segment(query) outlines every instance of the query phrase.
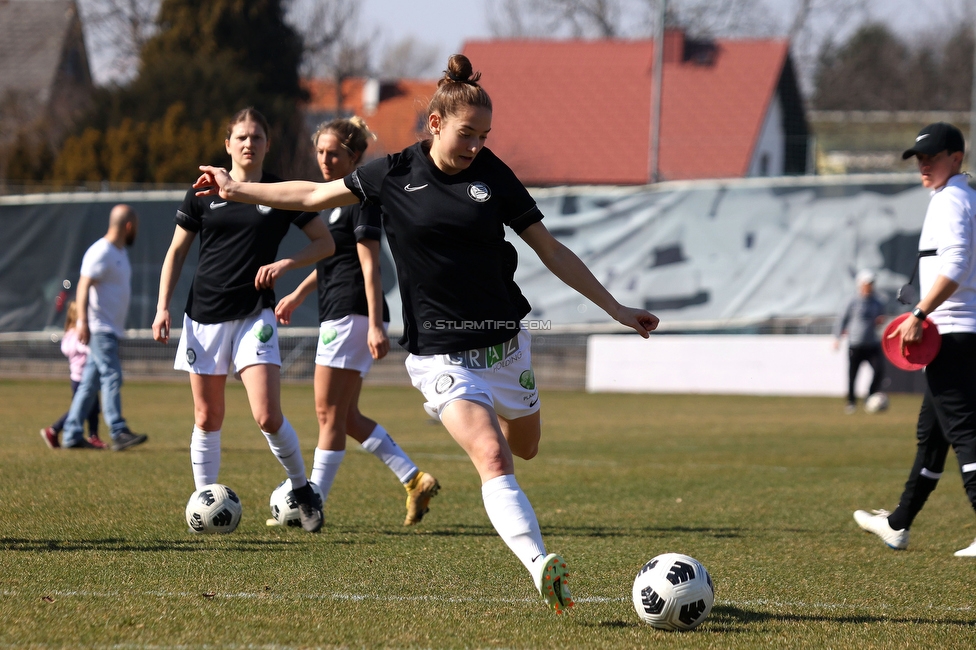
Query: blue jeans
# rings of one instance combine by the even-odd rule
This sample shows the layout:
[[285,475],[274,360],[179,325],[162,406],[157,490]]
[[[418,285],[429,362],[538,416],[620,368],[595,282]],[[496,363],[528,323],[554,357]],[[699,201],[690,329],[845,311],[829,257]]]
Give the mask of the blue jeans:
[[101,390],[103,415],[114,440],[120,433],[129,429],[121,414],[121,398],[122,372],[119,354],[119,345],[117,337],[112,333],[92,332],[89,343],[89,356],[83,372],[82,379],[73,398],[64,427],[62,446],[71,446],[81,442],[83,435],[83,420],[98,399],[99,385]]

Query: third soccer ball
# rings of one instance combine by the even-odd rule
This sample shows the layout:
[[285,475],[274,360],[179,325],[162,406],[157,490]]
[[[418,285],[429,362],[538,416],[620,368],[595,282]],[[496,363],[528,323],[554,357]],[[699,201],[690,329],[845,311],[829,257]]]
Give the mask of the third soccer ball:
[[242,514],[242,506],[240,500],[234,491],[222,484],[212,484],[203,487],[193,493],[188,501],[185,512],[186,520],[191,529],[198,533],[229,533],[234,531],[239,524]]
[[[286,479],[278,485],[272,493],[270,499],[271,514],[275,525],[292,527],[301,526],[300,515],[297,502],[292,492],[291,479]],[[315,493],[322,499],[322,493],[318,486],[310,482]],[[273,524],[269,519],[268,524]]]
[[886,393],[878,392],[871,395],[865,400],[864,408],[867,413],[877,413],[885,411],[890,407],[889,399]]
[[690,630],[696,627],[708,616],[714,601],[714,587],[710,576],[702,564],[689,556],[676,553],[667,553],[658,556],[646,563],[637,574],[632,591],[633,603],[638,616],[646,623],[656,628],[670,630]]

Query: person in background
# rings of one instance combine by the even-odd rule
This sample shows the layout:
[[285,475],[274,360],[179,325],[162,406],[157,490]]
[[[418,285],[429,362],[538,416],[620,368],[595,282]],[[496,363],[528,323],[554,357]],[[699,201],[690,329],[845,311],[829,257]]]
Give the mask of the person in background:
[[[289,324],[293,311],[317,288],[320,331],[315,360],[314,389],[316,411],[319,423],[319,436],[309,480],[320,488],[326,500],[345,454],[346,436],[351,437],[385,464],[397,477],[407,492],[405,525],[417,524],[427,511],[430,500],[439,491],[440,485],[434,476],[420,470],[383,427],[360,412],[358,404],[363,380],[374,360],[383,358],[389,350],[388,327],[389,309],[383,294],[379,258],[381,216],[379,207],[356,204],[331,210],[328,217],[328,227],[336,244],[336,254],[318,261],[315,268],[295,291],[281,299],[274,310],[280,323]],[[339,118],[320,125],[312,138],[319,167],[326,181],[341,179],[353,171],[361,161],[372,135],[361,117]]]
[[111,209],[107,234],[94,243],[84,254],[77,289],[77,337],[79,342],[89,346],[89,355],[63,429],[62,447],[68,449],[98,448],[83,437],[83,421],[98,400],[99,386],[101,390],[103,415],[110,429],[112,451],[121,451],[146,442],[147,435],[133,433],[122,416],[121,391],[123,376],[119,351],[119,341],[124,335],[124,327],[131,295],[131,266],[126,248],[134,243],[138,228],[138,215],[129,205],[119,204]]
[[860,366],[865,362],[870,364],[873,375],[869,390],[869,396],[881,391],[884,378],[884,362],[882,348],[876,329],[884,320],[884,305],[874,292],[874,288],[876,277],[874,272],[866,268],[856,274],[857,295],[853,297],[836,323],[834,329],[834,349],[839,348],[841,338],[846,334],[848,339],[849,364],[847,402],[845,412],[852,415],[856,410],[855,382]]
[[[76,392],[81,380],[89,352],[88,346],[80,342],[75,327],[77,319],[77,302],[72,300],[67,304],[65,329],[60,346],[63,355],[69,360],[69,376],[73,397]],[[94,447],[101,449],[107,448],[104,442],[100,440],[98,433],[100,414],[100,406],[96,398],[86,418],[88,424],[89,442]],[[54,424],[40,430],[41,437],[51,449],[60,448],[58,437],[68,417],[67,411]]]
[[[218,482],[227,375],[232,369],[244,384],[253,418],[291,482],[303,529],[314,533],[322,529],[322,502],[307,481],[297,433],[281,411],[280,354],[274,309],[276,280],[288,270],[311,264],[335,251],[331,234],[316,212],[285,211],[231,201],[202,199],[190,188],[175,215],[176,229],[162,266],[153,335],[156,341],[168,343],[171,327],[170,302],[186,258],[195,239],[200,236],[199,258],[182,319],[182,332],[173,367],[189,373],[195,418],[190,441],[191,468],[196,489]],[[270,184],[280,179],[262,170],[270,146],[268,121],[260,112],[250,106],[234,114],[226,128],[225,148],[232,161],[231,174],[236,180]],[[275,261],[280,243],[294,224],[310,241],[291,257]]]
[[[908,545],[910,528],[942,476],[949,447],[954,449],[961,473],[963,485],[971,505],[976,511],[976,231],[976,193],[961,170],[965,147],[962,133],[955,126],[941,122],[925,126],[918,135],[912,148],[905,151],[902,158],[916,157],[923,186],[931,190],[931,198],[925,215],[919,240],[918,272],[922,297],[909,316],[889,336],[904,346],[921,340],[924,321],[928,318],[936,325],[941,336],[941,346],[937,355],[924,371],[926,385],[916,427],[916,456],[896,510],[855,511],[854,519],[861,528],[880,537],[889,548],[904,549]],[[975,542],[953,554],[958,557],[976,557]]]

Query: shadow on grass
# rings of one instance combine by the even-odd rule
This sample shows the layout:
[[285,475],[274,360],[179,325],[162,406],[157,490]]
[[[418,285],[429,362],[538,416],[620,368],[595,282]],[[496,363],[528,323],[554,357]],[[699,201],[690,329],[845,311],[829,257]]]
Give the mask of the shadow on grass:
[[775,613],[750,610],[731,606],[715,606],[708,619],[709,631],[726,633],[744,630],[744,626],[771,621],[790,623],[819,622],[846,624],[894,623],[942,625],[949,625],[976,629],[976,620],[969,620],[945,618],[928,618],[917,616],[882,616],[867,614],[840,614],[836,615],[822,614]]
[[[964,628],[976,628],[976,621],[955,619],[866,615],[845,615],[778,613],[756,611],[730,606],[715,606],[698,634],[713,633],[723,634],[749,632],[749,625],[769,622],[796,623],[828,623],[857,625],[876,623],[886,624],[899,623],[918,625],[946,625]],[[612,620],[605,620],[596,622],[580,622],[581,627],[606,628],[632,628],[647,627],[642,623],[634,621]]]
[[123,538],[92,539],[84,540],[0,538],[0,551],[54,552],[95,551],[120,551],[143,552],[177,551],[192,552],[221,550],[239,552],[263,552],[278,547],[296,545],[297,541],[279,540],[261,540],[219,537],[219,546],[216,550],[212,542],[218,538],[210,537],[205,539],[131,541]]
[[[723,539],[730,538],[738,538],[743,536],[743,529],[728,527],[651,526],[643,527],[575,526],[543,526],[541,530],[544,537],[616,538],[637,537],[641,538],[670,536],[677,534],[693,534]],[[344,528],[341,532],[345,534],[370,533],[392,537],[415,536],[454,537],[496,537],[497,533],[493,527],[473,525],[455,528],[439,528],[428,530],[413,530],[377,529],[371,530],[355,527]]]

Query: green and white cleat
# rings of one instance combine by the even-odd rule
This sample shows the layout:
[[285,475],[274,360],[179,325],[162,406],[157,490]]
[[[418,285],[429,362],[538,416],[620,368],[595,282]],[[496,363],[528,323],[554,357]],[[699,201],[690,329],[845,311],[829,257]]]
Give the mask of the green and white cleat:
[[277,520],[273,518],[270,518],[266,520],[266,526],[270,527],[275,526],[280,526],[280,525]]
[[568,613],[568,611],[574,604],[567,582],[569,575],[565,561],[558,554],[550,554],[536,562],[534,578],[536,587],[548,607],[552,609],[558,614]]

